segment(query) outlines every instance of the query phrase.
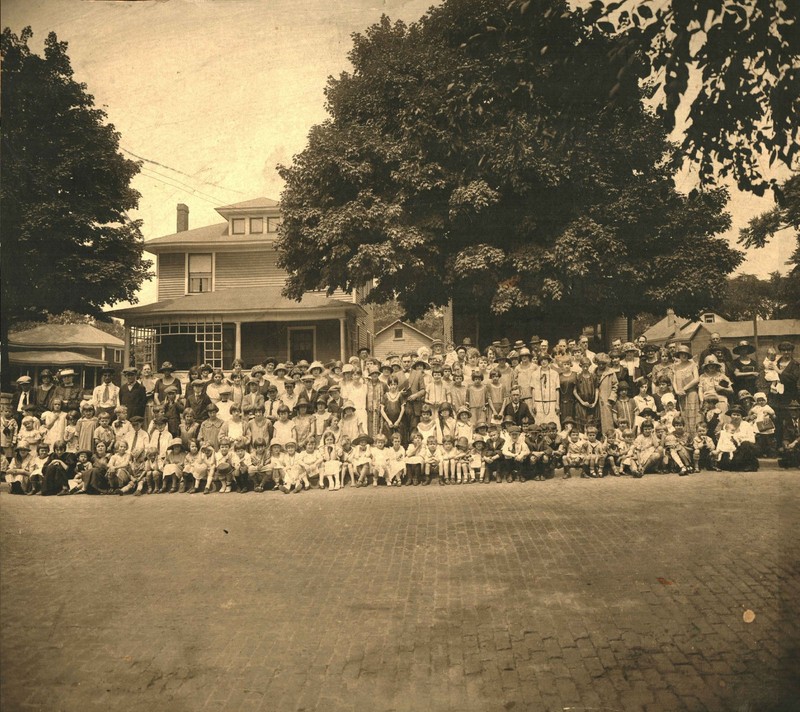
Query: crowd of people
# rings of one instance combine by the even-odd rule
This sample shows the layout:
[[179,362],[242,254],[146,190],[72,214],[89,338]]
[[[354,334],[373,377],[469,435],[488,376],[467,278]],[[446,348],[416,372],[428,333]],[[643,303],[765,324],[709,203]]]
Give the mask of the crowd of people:
[[762,456],[778,456],[781,467],[800,466],[797,424],[800,367],[791,342],[782,342],[757,363],[754,346],[743,340],[730,352],[715,333],[708,348],[695,358],[686,344],[651,345],[643,336],[631,343],[614,342],[608,353],[592,353],[587,337],[550,343],[535,336],[528,342],[502,339],[479,351],[467,338],[460,346],[437,341],[412,353],[392,354],[379,361],[365,347],[347,362],[280,362],[271,356],[249,369],[237,360],[229,372],[203,364],[189,370],[186,382],[177,377],[171,363],[123,369],[121,386],[113,382],[114,370],[104,369],[101,384],[88,393],[77,385],[73,369],[41,370],[36,388],[28,375],[17,379],[18,390],[0,416],[0,467],[13,492],[28,495],[291,492],[317,487],[334,491],[346,486],[449,485],[578,477],[633,476],[665,471],[685,475],[707,470],[756,471]]

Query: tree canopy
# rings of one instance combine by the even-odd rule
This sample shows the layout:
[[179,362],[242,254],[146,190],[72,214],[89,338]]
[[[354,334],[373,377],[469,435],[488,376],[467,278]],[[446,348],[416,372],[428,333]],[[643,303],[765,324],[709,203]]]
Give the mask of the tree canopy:
[[139,221],[130,220],[126,211],[137,208],[139,195],[130,185],[140,166],[119,153],[119,135],[103,110],[97,108],[85,85],[74,80],[66,45],[51,32],[45,40],[43,57],[32,52],[27,44],[33,35],[29,26],[18,36],[5,27],[0,42],[2,57],[2,164],[0,195],[2,202],[2,343],[6,349],[8,328],[14,321],[45,319],[45,312],[58,313],[68,310],[100,317],[104,306],[125,300],[134,301],[142,281],[149,277],[150,262],[142,259],[143,243]]
[[730,226],[723,188],[679,194],[673,180],[675,150],[658,119],[643,107],[641,83],[648,67],[635,59],[620,79],[619,101],[609,106],[607,87],[619,72],[608,58],[615,44],[606,32],[591,26],[559,0],[544,0],[525,13],[501,0],[447,0],[410,26],[386,18],[355,38],[350,57],[354,71],[330,79],[326,90],[329,119],[311,130],[306,149],[279,172],[287,183],[281,200],[284,219],[278,243],[281,263],[291,273],[284,292],[295,299],[308,289],[349,289],[371,278],[379,281],[370,298],[379,302],[396,296],[411,319],[452,298],[510,317],[522,313],[590,323],[617,315],[673,308],[686,316],[716,305],[724,290],[725,276],[741,262],[741,254],[716,235]]

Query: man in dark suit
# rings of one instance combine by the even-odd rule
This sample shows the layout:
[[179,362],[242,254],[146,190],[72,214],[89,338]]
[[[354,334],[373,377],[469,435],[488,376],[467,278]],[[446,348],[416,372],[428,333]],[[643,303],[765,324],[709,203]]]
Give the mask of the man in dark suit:
[[527,404],[521,400],[521,390],[517,385],[510,390],[511,400],[505,407],[502,414],[505,421],[509,417],[513,419],[514,424],[521,427],[523,423],[523,419],[527,419],[527,422],[533,422],[534,418]]
[[414,363],[411,370],[408,375],[407,385],[404,391],[406,398],[406,416],[408,427],[408,432],[411,433],[415,430],[420,419],[422,407],[425,400],[426,389],[425,376],[425,370],[427,363],[421,359],[417,359]]
[[144,417],[147,399],[146,391],[143,385],[137,379],[138,375],[137,368],[129,367],[122,370],[122,375],[125,380],[119,391],[119,404],[126,407],[129,419],[135,416]]
[[26,407],[35,405],[35,394],[33,390],[31,376],[23,375],[16,380],[17,390],[13,395],[11,404],[13,417],[20,423]]

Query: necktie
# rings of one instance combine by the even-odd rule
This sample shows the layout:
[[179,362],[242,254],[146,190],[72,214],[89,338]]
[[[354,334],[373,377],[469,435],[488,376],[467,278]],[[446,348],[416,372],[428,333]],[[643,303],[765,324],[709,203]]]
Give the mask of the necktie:
[[103,402],[106,403],[110,400],[110,391],[109,384],[106,384],[104,389],[103,396]]
[[516,443],[513,443],[512,446],[512,454],[516,453]]
[[159,430],[157,439],[156,444],[156,449],[159,455],[160,455],[160,440],[162,431]]
[[28,393],[24,391],[23,390],[21,401],[22,406],[26,406],[28,403]]
[[138,431],[134,431],[134,438],[131,447],[131,451],[133,452],[135,448],[137,442],[139,431],[137,430]]

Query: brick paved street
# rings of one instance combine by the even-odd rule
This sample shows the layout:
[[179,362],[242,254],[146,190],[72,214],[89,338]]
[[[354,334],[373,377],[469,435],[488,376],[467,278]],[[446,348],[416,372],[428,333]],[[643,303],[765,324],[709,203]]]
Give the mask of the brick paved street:
[[[283,495],[31,498],[0,495],[2,522],[2,710],[170,710],[354,710],[737,710],[753,712],[800,709],[799,665],[800,647],[800,473],[764,471],[756,474],[706,473],[695,477],[658,476],[501,485],[365,489]],[[756,614],[751,624],[742,618],[748,608]]]

